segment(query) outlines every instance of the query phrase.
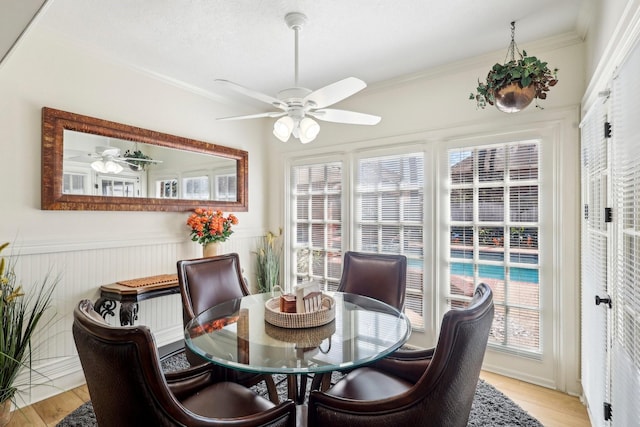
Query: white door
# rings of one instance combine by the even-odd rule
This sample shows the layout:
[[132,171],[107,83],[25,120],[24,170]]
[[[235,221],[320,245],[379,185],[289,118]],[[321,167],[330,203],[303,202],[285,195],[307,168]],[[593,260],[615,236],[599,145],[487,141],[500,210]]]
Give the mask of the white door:
[[582,199],[583,205],[582,228],[582,261],[581,265],[582,285],[582,355],[590,355],[583,358],[582,371],[582,384],[593,426],[608,426],[610,418],[604,404],[609,403],[610,385],[608,329],[608,319],[610,312],[609,270],[611,246],[612,211],[610,216],[611,202],[609,198],[611,184],[609,139],[605,134],[606,112],[602,101],[598,100],[585,117],[581,126],[582,136]]

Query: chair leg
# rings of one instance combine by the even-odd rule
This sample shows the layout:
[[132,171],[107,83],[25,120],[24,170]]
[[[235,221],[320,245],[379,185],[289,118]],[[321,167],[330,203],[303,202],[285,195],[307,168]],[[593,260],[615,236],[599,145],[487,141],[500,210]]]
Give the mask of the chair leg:
[[331,384],[331,372],[327,372],[325,373],[318,373],[313,376],[311,388],[313,390],[327,391]]
[[322,377],[321,385],[320,390],[322,391],[326,391],[330,388],[332,376],[331,373],[324,373]]
[[268,393],[269,399],[272,402],[277,405],[280,403],[275,382],[272,376],[270,375],[265,375],[264,377],[264,381],[266,385]]

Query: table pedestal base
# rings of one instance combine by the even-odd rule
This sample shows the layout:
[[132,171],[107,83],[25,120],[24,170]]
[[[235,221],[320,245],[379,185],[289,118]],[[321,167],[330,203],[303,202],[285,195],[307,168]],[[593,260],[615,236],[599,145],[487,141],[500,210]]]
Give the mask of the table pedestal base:
[[304,403],[306,394],[307,380],[307,374],[292,374],[287,376],[288,398],[292,400],[299,405]]

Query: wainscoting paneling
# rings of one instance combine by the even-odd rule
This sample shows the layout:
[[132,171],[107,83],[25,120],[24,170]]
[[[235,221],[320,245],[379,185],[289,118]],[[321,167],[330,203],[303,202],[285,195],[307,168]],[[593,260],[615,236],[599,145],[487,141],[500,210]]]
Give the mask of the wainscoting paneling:
[[[106,245],[87,243],[66,245],[60,244],[35,246],[12,244],[4,255],[13,254],[16,258],[15,270],[16,276],[28,295],[48,276],[52,279],[58,276],[60,281],[54,294],[53,319],[42,323],[33,341],[35,351],[33,367],[37,373],[22,372],[17,381],[23,385],[18,401],[20,406],[30,404],[59,393],[84,382],[71,331],[73,310],[79,301],[86,298],[94,301],[98,298],[101,285],[129,279],[176,272],[176,261],[202,257],[202,248],[197,244],[181,238],[164,237],[153,242],[125,241],[120,246],[111,241]],[[182,309],[180,296],[178,294],[140,302],[137,324],[147,325],[153,333],[159,347],[182,339]],[[244,233],[234,233],[233,238],[221,245],[224,253],[234,252],[239,253],[245,276],[253,287],[253,266],[255,245],[260,232]],[[115,316],[108,316],[107,321],[113,325],[120,325],[117,310]],[[47,382],[45,387],[36,385]]]

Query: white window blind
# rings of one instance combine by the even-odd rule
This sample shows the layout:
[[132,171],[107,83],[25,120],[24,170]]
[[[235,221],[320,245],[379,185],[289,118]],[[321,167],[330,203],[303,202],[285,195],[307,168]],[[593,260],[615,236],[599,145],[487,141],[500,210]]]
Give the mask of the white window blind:
[[211,196],[209,180],[209,177],[206,175],[199,176],[187,177],[183,179],[183,198],[197,200],[210,200]]
[[356,233],[355,240],[356,250],[377,253],[402,254],[406,256],[408,261],[407,276],[407,287],[405,299],[405,312],[410,319],[414,329],[424,329],[423,305],[424,249],[423,233],[424,179],[424,153],[413,153],[359,159],[357,166],[355,209]]
[[83,173],[63,172],[63,194],[88,194],[87,189],[88,174]]
[[582,199],[583,209],[581,228],[581,283],[582,303],[581,342],[582,354],[589,356],[583,358],[582,369],[582,385],[594,426],[606,426],[603,403],[609,400],[609,373],[607,327],[608,308],[604,305],[595,306],[595,296],[605,297],[608,293],[608,267],[609,263],[608,248],[610,237],[609,227],[605,220],[605,209],[608,205],[609,182],[610,170],[607,143],[604,133],[605,111],[602,100],[598,100],[585,117],[581,126]]
[[225,175],[215,175],[216,191],[216,195],[215,200],[236,201],[237,199],[236,183],[237,177],[233,174],[229,174]]
[[539,257],[538,241],[539,237],[538,209],[539,197],[539,141],[524,141],[480,147],[458,148],[449,150],[450,200],[450,249],[448,301],[452,307],[466,306],[478,283],[485,281],[494,291],[495,315],[489,342],[491,346],[541,354],[541,323]]
[[293,233],[294,239],[292,252],[295,284],[307,280],[315,280],[321,282],[327,290],[336,290],[341,277],[342,251],[342,162],[330,162],[325,163],[295,166],[291,169],[291,189],[293,213]]
[[178,199],[178,180],[175,178],[169,178],[167,179],[159,179],[155,181],[155,198],[169,198]]
[[637,76],[640,65],[640,48],[637,44],[624,64],[620,66],[618,75],[614,79],[612,95],[613,157],[612,175],[615,206],[614,210],[616,231],[613,276],[614,291],[612,337],[612,391],[613,421],[615,425],[636,425],[640,419],[640,405],[638,405],[638,390],[640,390],[640,119],[640,81]]

